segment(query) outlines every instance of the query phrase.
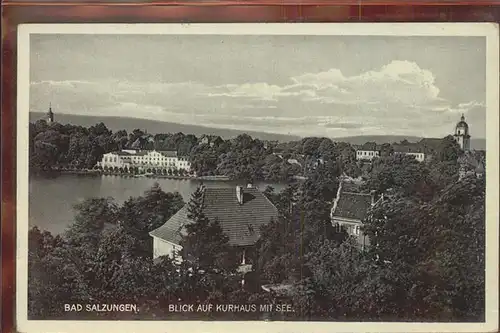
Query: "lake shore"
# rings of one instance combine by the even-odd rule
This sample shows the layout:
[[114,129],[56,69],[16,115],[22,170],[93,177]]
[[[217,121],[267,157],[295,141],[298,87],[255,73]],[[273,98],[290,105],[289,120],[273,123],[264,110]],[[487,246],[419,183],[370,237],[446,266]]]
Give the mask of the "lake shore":
[[43,171],[37,173],[40,175],[47,174],[54,175],[61,174],[84,175],[97,175],[95,176],[103,175],[118,176],[130,178],[155,178],[162,179],[185,180],[194,180],[217,181],[231,181],[230,177],[222,175],[206,176],[188,176],[170,175],[150,173],[142,174],[137,174],[122,172],[114,172],[100,170],[90,169],[53,169],[49,171]]

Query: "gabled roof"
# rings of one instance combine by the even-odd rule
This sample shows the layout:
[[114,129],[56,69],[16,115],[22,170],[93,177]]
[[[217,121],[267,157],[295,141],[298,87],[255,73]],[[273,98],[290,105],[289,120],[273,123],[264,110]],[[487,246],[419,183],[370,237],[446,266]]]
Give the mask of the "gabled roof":
[[[261,226],[268,224],[273,218],[277,218],[278,212],[275,206],[260,192],[254,188],[244,188],[243,204],[239,204],[236,194],[236,188],[205,188],[203,203],[203,214],[212,221],[217,220],[220,224],[224,232],[229,238],[229,244],[236,246],[245,246],[255,244],[260,237],[260,230]],[[150,235],[177,244],[181,241],[184,230],[184,226],[194,222],[188,218],[187,204],[174,215],[162,226],[150,232]]]
[[334,211],[333,212],[332,217],[350,218],[351,219],[362,220],[366,217],[367,213],[371,207],[371,194],[341,191]]
[[166,157],[177,157],[177,151],[173,150],[158,150],[160,151],[156,151]]

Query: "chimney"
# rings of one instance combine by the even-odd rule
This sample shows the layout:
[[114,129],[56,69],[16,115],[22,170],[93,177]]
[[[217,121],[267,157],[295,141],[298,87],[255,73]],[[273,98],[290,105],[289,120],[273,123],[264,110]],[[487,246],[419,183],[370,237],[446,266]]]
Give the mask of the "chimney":
[[373,190],[371,192],[370,190],[371,200],[371,206],[373,207],[375,204],[375,196],[376,192],[377,191]]
[[236,196],[239,204],[242,205],[243,203],[243,194],[244,196],[243,187],[241,186],[236,186]]

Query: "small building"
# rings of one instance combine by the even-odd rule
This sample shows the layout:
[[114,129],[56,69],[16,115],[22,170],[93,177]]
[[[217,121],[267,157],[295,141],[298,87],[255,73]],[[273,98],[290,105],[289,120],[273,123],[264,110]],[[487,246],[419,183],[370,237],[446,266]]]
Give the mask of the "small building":
[[136,167],[140,170],[154,169],[157,170],[167,170],[171,169],[184,170],[188,172],[191,170],[191,165],[187,157],[181,157],[177,156],[177,151],[171,151],[161,150],[163,151],[149,150],[124,149],[122,150],[104,154],[101,160],[97,165],[103,168],[129,168]]
[[[254,246],[260,237],[260,228],[278,217],[278,210],[258,189],[251,185],[246,187],[240,186],[233,188],[211,188],[203,187],[202,212],[211,221],[218,221],[223,231],[229,238],[229,244],[234,247],[241,257],[241,265],[245,267],[244,271],[248,271],[252,263],[249,255],[252,251]],[[153,259],[163,256],[169,256],[179,260],[178,252],[182,249],[180,244],[185,231],[185,226],[194,222],[188,218],[188,203],[160,227],[150,232],[150,235],[153,239]]]
[[363,222],[367,217],[371,208],[377,203],[377,201],[373,192],[369,194],[355,191],[357,187],[347,182],[341,181],[338,188],[337,195],[331,210],[331,222],[334,227],[341,228],[345,230],[349,236],[354,237],[361,249],[364,249],[370,245],[369,238],[363,233],[362,228]]

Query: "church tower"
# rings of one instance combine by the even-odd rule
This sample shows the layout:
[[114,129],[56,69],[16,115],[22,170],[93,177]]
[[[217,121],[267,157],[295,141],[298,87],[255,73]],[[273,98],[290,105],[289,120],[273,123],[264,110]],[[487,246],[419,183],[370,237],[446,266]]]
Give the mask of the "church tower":
[[470,149],[470,142],[469,127],[467,123],[465,122],[465,118],[463,114],[462,115],[461,120],[456,125],[454,137],[456,141],[459,145],[463,151],[469,151]]
[[50,124],[54,122],[54,114],[51,107],[51,103],[50,103],[48,112],[47,113],[47,123]]

